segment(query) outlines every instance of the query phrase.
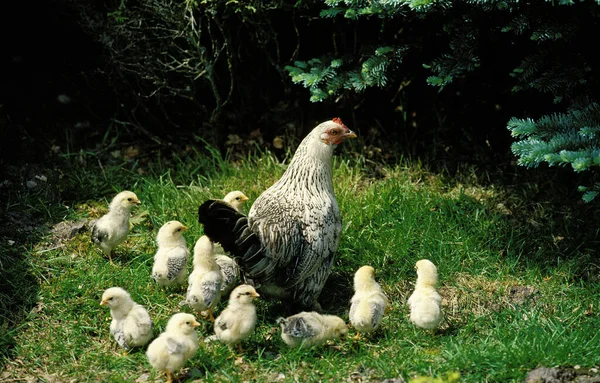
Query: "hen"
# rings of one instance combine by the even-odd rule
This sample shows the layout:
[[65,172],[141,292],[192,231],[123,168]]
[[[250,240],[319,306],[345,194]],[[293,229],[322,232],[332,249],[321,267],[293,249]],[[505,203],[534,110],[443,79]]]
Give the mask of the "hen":
[[238,260],[245,277],[253,280],[261,294],[281,299],[286,305],[288,310],[297,312],[304,309],[319,310],[317,300],[330,273],[336,251],[339,245],[342,223],[333,188],[332,175],[332,158],[335,147],[346,139],[356,137],[355,133],[346,127],[339,118],[318,124],[303,140],[296,151],[287,169],[279,180],[259,196],[253,204],[247,217],[221,200],[208,200],[199,207],[199,222],[204,225],[204,233]]

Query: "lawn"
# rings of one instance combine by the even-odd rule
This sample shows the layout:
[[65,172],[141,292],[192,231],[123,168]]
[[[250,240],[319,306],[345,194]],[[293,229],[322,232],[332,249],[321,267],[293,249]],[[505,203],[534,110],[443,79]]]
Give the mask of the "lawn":
[[[600,364],[600,282],[597,256],[598,228],[585,213],[593,209],[572,199],[565,203],[560,188],[539,192],[548,184],[524,182],[509,185],[483,180],[467,168],[454,175],[433,172],[414,162],[382,167],[373,173],[362,156],[348,156],[342,152],[335,160],[334,185],[344,224],[336,262],[321,299],[324,310],[347,320],[353,273],[362,265],[373,265],[379,283],[392,302],[392,310],[384,319],[380,330],[371,336],[355,341],[352,328],[348,337],[310,350],[292,350],[282,342],[276,320],[283,312],[278,302],[257,300],[258,318],[256,333],[244,344],[245,354],[233,356],[224,344],[202,342],[198,352],[180,373],[181,381],[214,382],[351,382],[411,381],[522,382],[528,371],[540,366],[591,369]],[[4,277],[0,294],[2,381],[79,382],[141,382],[164,378],[153,372],[142,349],[125,354],[109,334],[110,313],[99,305],[101,294],[108,287],[121,286],[149,310],[158,335],[172,314],[192,309],[179,305],[186,292],[182,289],[163,290],[150,278],[157,231],[165,221],[177,219],[191,228],[184,235],[190,249],[203,231],[197,220],[197,206],[207,198],[221,198],[228,192],[239,188],[252,201],[282,174],[286,166],[269,153],[256,154],[243,161],[230,161],[211,151],[200,153],[193,151],[144,163],[86,153],[62,156],[60,167],[43,174],[44,169],[31,169],[24,177],[36,181],[36,186],[14,183],[5,187],[0,266]],[[114,266],[91,244],[88,223],[106,212],[108,203],[119,190],[134,190],[143,204],[133,211],[133,227],[127,241],[118,248]],[[418,329],[409,322],[406,302],[416,280],[415,262],[426,257],[438,266],[445,322],[435,335]],[[211,324],[205,320],[198,331],[202,339],[212,334]],[[50,229],[62,221],[69,230]],[[557,193],[555,202],[545,196]]]

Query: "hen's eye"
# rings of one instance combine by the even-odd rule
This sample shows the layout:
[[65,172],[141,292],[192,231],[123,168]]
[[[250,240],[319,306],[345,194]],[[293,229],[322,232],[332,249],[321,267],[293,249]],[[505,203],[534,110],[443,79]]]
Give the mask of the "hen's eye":
[[334,136],[338,134],[338,131],[336,130],[332,130],[328,133],[333,136]]

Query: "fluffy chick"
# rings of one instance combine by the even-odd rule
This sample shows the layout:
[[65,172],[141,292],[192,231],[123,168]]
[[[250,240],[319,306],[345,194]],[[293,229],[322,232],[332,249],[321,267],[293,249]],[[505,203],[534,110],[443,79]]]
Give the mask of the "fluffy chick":
[[237,287],[231,292],[228,305],[215,320],[214,329],[217,338],[231,347],[237,344],[239,352],[242,352],[241,342],[246,339],[251,335],[255,328],[257,317],[256,308],[253,302],[259,295],[252,286],[244,284]]
[[91,237],[92,241],[98,246],[109,259],[110,263],[113,264],[112,258],[115,254],[114,251],[116,247],[126,240],[129,230],[129,221],[131,209],[135,206],[141,204],[136,194],[130,191],[123,191],[116,195],[111,202],[109,206],[109,212],[96,221],[92,228]]
[[232,290],[240,281],[240,270],[239,266],[235,260],[224,254],[215,254],[215,260],[219,267],[221,273],[223,281],[221,287],[221,292],[222,296],[227,296]]
[[229,192],[223,199],[223,201],[227,202],[239,212],[240,212],[242,207],[248,199],[248,197],[242,192],[237,190],[235,191]]
[[281,336],[283,340],[288,346],[293,347],[307,348],[324,344],[328,340],[336,339],[347,334],[348,330],[347,326],[342,318],[332,315],[323,315],[316,312],[301,312],[287,318],[280,318],[276,321],[281,327],[282,332]]
[[198,348],[198,337],[195,328],[200,325],[192,314],[184,313],[177,313],[170,318],[167,324],[165,332],[161,333],[148,347],[146,354],[150,363],[155,370],[165,372],[167,379],[167,383],[172,382],[174,373],[183,367],[187,360],[195,354]]
[[349,317],[351,323],[358,333],[356,338],[360,338],[360,334],[371,332],[378,328],[382,318],[389,306],[389,302],[387,297],[382,291],[380,285],[375,281],[374,276],[375,271],[373,267],[369,266],[363,266],[356,271],[354,278],[354,287],[355,293],[351,299],[351,303]]
[[133,301],[129,293],[125,290],[119,287],[112,287],[104,291],[101,300],[100,305],[109,307],[112,319],[110,326],[110,332],[119,345],[127,350],[134,347],[140,347],[146,345],[153,336],[152,321],[146,309],[142,306]]
[[[226,253],[220,245],[221,244],[215,244],[215,258],[223,276],[223,283],[221,289],[223,295],[228,295],[232,290],[238,284],[240,275],[240,270],[239,266],[235,260],[225,254]],[[242,207],[249,198],[242,192],[237,190],[228,193],[223,200],[228,203],[240,213]]]
[[425,258],[416,262],[417,279],[415,289],[411,296],[408,298],[407,303],[410,309],[410,320],[418,327],[429,330],[434,330],[438,328],[443,319],[443,315],[441,309],[442,298],[436,290],[438,279],[438,274],[436,266],[430,261]]
[[182,285],[185,281],[187,276],[187,262],[189,254],[185,239],[182,234],[188,228],[178,221],[169,221],[160,228],[156,238],[158,246],[157,252],[154,258],[154,263],[152,271],[152,278],[160,285],[164,287],[176,284]]
[[206,236],[202,236],[197,241],[194,248],[193,263],[193,270],[188,279],[188,287],[186,297],[186,303],[197,312],[207,311],[211,321],[214,322],[213,309],[220,300],[221,296],[221,290],[223,279],[220,268],[215,259],[213,253],[214,246],[211,240]]

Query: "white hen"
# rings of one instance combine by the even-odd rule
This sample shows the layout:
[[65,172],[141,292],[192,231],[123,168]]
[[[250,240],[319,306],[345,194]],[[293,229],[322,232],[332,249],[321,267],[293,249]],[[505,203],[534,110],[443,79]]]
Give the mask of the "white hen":
[[154,262],[152,272],[152,278],[160,285],[164,287],[176,284],[182,285],[185,281],[187,276],[187,262],[189,254],[185,239],[182,234],[188,228],[178,221],[169,221],[160,228],[156,238],[158,246],[157,252],[154,258]]
[[188,279],[188,287],[186,297],[186,303],[198,313],[207,310],[210,320],[214,323],[213,309],[221,299],[221,288],[223,281],[223,277],[220,269],[213,255],[213,244],[207,236],[202,236],[197,241],[194,248],[193,263],[193,270]]
[[410,320],[418,327],[429,330],[434,330],[438,328],[443,319],[443,315],[441,309],[442,298],[436,290],[438,279],[438,274],[436,266],[430,261],[425,258],[416,262],[417,280],[414,291],[407,301],[410,311]]
[[332,315],[323,315],[316,312],[301,312],[286,318],[280,318],[276,321],[281,327],[281,336],[283,340],[288,346],[293,347],[307,348],[324,344],[326,341],[336,339],[347,334],[348,330],[347,326],[342,318]]
[[143,346],[147,344],[153,336],[152,325],[152,321],[146,309],[142,306],[133,301],[129,293],[125,290],[119,287],[112,287],[104,291],[100,304],[109,307],[112,319],[110,326],[110,332],[119,345],[126,349]]
[[354,286],[355,294],[352,296],[349,317],[351,323],[358,333],[356,338],[360,338],[360,334],[374,331],[380,324],[381,320],[389,305],[388,299],[381,289],[380,285],[375,281],[374,276],[375,271],[373,267],[369,266],[363,266],[355,273],[354,280]]
[[198,348],[198,337],[195,328],[200,325],[192,314],[184,313],[177,313],[172,316],[167,323],[166,330],[148,346],[146,354],[152,367],[159,371],[165,372],[167,379],[167,383],[173,382],[174,373],[183,367],[188,359],[190,359],[196,352]]
[[109,212],[96,221],[92,228],[91,237],[92,241],[98,246],[109,259],[110,263],[113,264],[112,256],[115,255],[114,251],[116,247],[126,240],[129,230],[129,221],[131,209],[135,206],[141,204],[135,193],[128,191],[123,191],[116,195],[111,202],[109,206]]
[[255,328],[257,317],[256,308],[252,301],[259,296],[259,295],[252,286],[243,284],[237,287],[231,292],[228,305],[215,320],[214,329],[217,338],[231,347],[236,344],[242,353],[241,342],[250,336]]

